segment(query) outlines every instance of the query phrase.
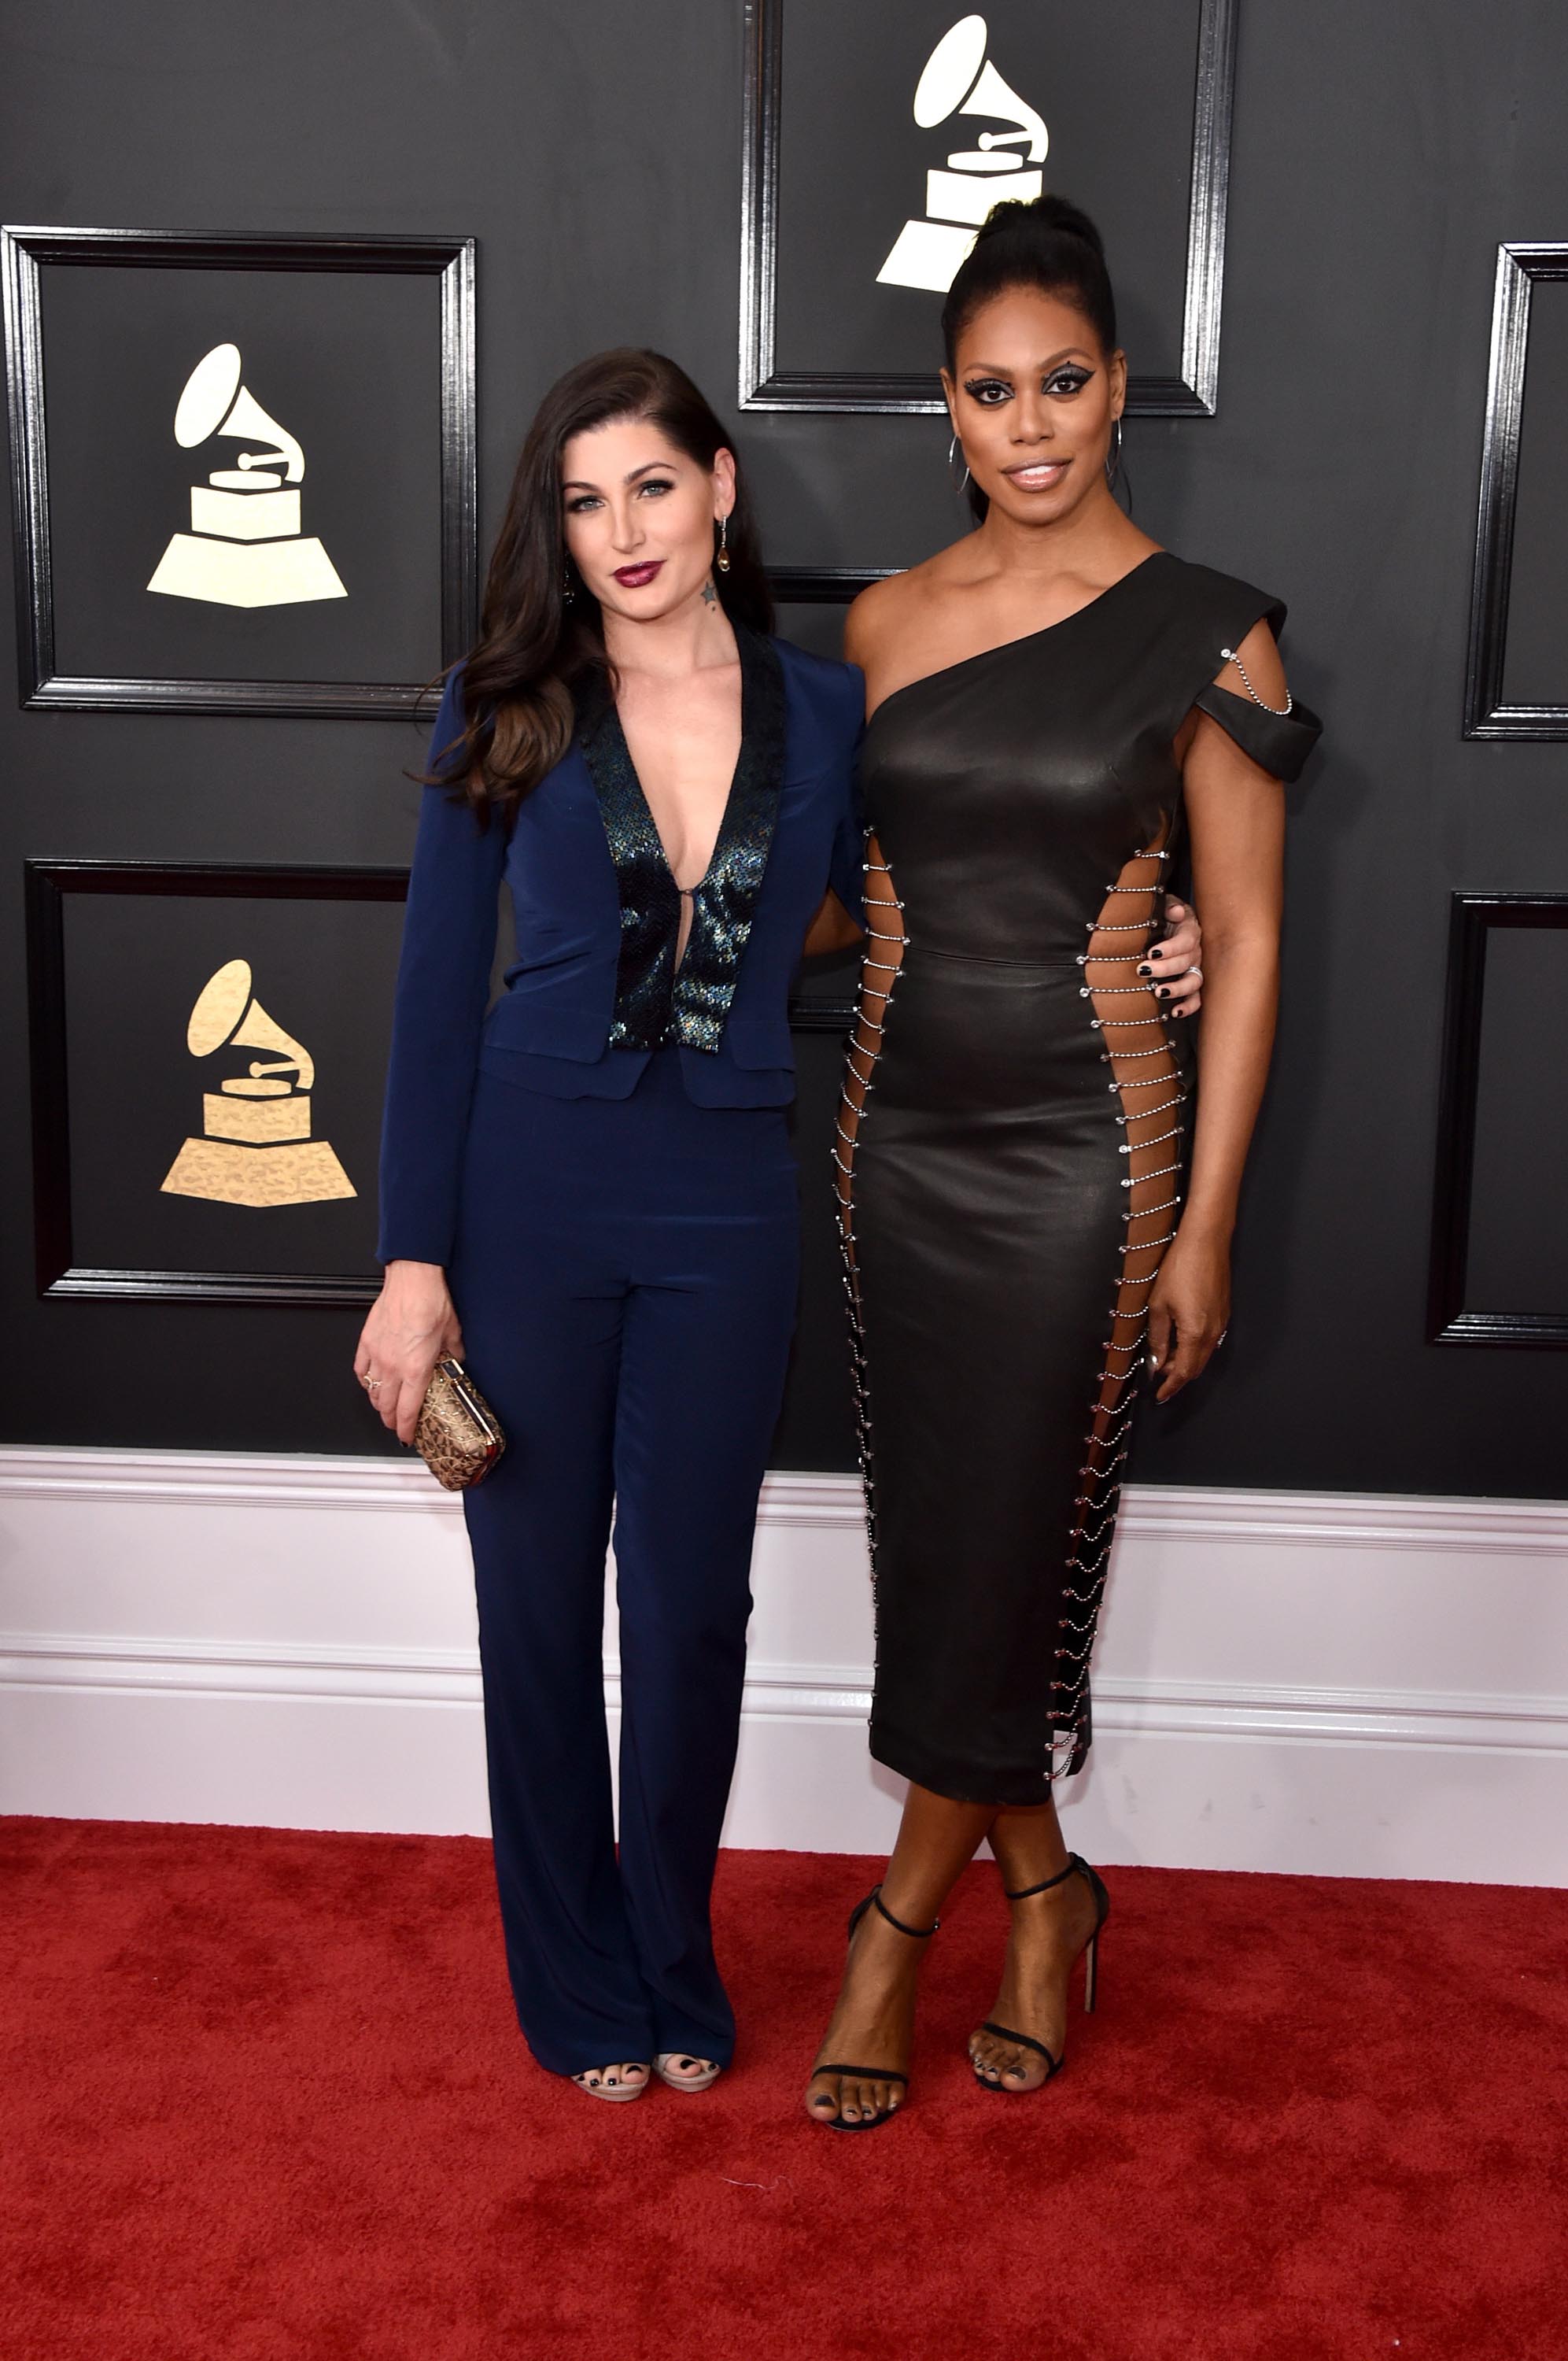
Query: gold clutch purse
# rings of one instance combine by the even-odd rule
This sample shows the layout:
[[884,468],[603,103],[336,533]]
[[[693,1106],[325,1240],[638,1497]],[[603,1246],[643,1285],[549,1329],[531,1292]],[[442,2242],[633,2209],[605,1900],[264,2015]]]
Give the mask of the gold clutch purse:
[[452,1490],[464,1489],[480,1481],[505,1450],[505,1437],[492,1411],[457,1359],[448,1356],[435,1364],[413,1436],[414,1446],[443,1487]]

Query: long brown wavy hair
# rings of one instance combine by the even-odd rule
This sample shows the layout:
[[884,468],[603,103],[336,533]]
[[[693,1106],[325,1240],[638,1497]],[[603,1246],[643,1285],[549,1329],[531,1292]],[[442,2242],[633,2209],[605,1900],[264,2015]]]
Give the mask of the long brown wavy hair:
[[[466,661],[463,679],[464,734],[435,752],[437,767],[425,782],[459,787],[486,826],[493,810],[509,828],[521,800],[565,754],[572,740],[576,699],[597,681],[614,691],[613,670],[605,649],[599,605],[567,558],[563,520],[562,453],[570,438],[612,421],[644,418],[691,460],[707,470],[731,440],[699,390],[675,363],[651,349],[618,348],[585,359],[558,379],[542,401],[524,441],[488,575],[477,641]],[[743,476],[737,465],[735,502],[728,522],[729,568],[713,576],[720,601],[731,620],[764,632],[773,629],[773,604]]]

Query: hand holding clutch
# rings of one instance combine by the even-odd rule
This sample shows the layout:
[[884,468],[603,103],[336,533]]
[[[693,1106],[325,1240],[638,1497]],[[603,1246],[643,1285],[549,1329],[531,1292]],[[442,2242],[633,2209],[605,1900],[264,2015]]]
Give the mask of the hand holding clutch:
[[436,1362],[417,1422],[412,1443],[440,1483],[449,1490],[465,1489],[481,1481],[506,1448],[505,1437],[494,1414],[459,1361],[447,1356]]

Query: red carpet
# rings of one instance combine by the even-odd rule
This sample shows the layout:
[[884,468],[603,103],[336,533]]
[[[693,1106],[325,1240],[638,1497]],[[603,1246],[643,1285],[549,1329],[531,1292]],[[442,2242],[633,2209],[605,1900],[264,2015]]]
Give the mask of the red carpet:
[[735,2072],[700,2100],[656,2089],[630,2109],[598,2105],[533,2068],[513,2030],[482,1843],[19,1819],[0,1823],[5,2015],[0,2037],[0,2352],[6,2361],[746,2361],[865,2356],[916,2361],[1563,2361],[1567,2353],[1568,1893],[1115,1870],[1100,2014],[1073,2019],[1069,2069],[1046,2095],[1008,2102],[975,2089],[959,2055],[969,2024],[991,2004],[1003,1915],[991,1869],[971,1871],[931,1949],[910,2112],[884,2132],[852,2139],[815,2129],[798,2112],[799,2088],[835,1985],[841,1917],[870,1880],[851,1859],[734,1853],[721,1865],[718,1920],[745,2041]]

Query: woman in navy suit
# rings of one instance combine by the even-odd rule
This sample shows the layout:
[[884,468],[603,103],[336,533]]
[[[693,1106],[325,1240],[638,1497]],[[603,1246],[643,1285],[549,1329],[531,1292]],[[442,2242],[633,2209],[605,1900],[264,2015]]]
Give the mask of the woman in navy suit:
[[[436,1358],[465,1357],[507,1432],[509,1451],[464,1504],[476,1569],[495,1860],[510,1978],[522,2030],[538,2061],[602,2099],[635,2099],[654,2071],[676,2090],[705,2090],[732,2054],[734,2022],[712,1952],[708,1897],[739,1731],[753,1525],[795,1312],[799,1204],[785,1110],[794,1090],[786,999],[805,943],[826,947],[859,930],[864,849],[852,778],[864,701],[861,673],[777,642],[742,486],[718,419],[685,374],[657,354],[621,350],[580,364],[551,389],[527,436],[489,576],[478,644],[448,682],[435,726],[399,969],[381,1163],[381,1290],[355,1362],[385,1422],[408,1442]],[[601,1674],[604,1568],[613,1511],[622,1692],[618,1860]],[[516,914],[516,953],[494,1006],[487,1007],[502,883]]]

